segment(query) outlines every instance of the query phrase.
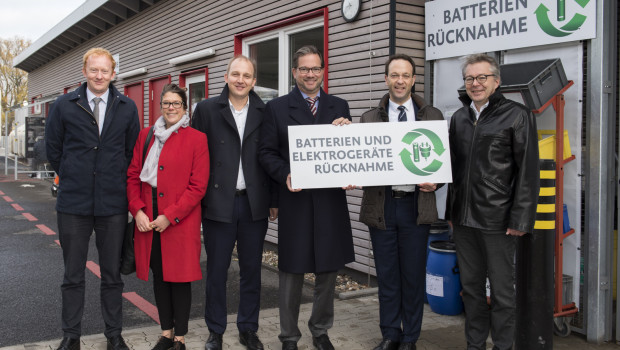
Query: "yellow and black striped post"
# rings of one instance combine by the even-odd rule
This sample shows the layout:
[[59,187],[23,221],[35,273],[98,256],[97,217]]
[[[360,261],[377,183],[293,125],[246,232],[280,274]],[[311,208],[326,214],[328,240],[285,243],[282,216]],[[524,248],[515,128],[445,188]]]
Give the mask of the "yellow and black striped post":
[[555,227],[555,197],[556,193],[555,180],[555,169],[556,165],[554,161],[540,159],[540,187],[534,232],[523,236],[519,243],[517,251],[516,285],[517,299],[516,336],[515,346],[516,350],[553,349],[554,259]]

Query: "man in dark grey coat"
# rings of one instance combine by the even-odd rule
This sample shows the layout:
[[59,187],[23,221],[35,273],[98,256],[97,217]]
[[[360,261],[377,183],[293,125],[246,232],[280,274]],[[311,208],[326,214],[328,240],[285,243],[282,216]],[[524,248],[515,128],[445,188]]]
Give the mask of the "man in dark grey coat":
[[259,350],[264,348],[257,335],[260,304],[261,272],[263,245],[268,223],[267,216],[273,221],[277,216],[277,198],[270,195],[270,178],[258,162],[258,143],[265,105],[260,98],[252,89],[256,82],[256,66],[254,61],[244,56],[237,56],[230,60],[224,78],[227,83],[220,95],[198,103],[193,118],[192,126],[207,134],[211,164],[208,188],[202,203],[204,243],[207,254],[207,263],[205,319],[210,335],[205,346],[206,350],[222,350],[222,338],[227,322],[226,283],[233,249],[236,245],[240,270],[240,302],[237,318],[240,342],[250,350]]
[[85,283],[85,271],[90,235],[95,231],[101,274],[101,285],[100,296],[108,350],[123,350],[127,348],[121,335],[122,325],[122,293],[124,285],[120,275],[121,250],[127,219],[128,207],[126,190],[127,168],[132,158],[133,150],[140,128],[137,109],[134,102],[122,94],[110,83],[114,76],[115,63],[109,51],[101,48],[93,48],[83,56],[83,74],[87,82],[74,91],[59,97],[54,103],[46,124],[46,147],[48,160],[60,178],[56,207],[60,242],[63,252],[65,271],[62,287],[62,328],[65,335],[58,350],[75,350],[80,348],[81,318],[84,305]]
[[[416,185],[407,184],[395,186],[365,187],[360,214],[360,221],[368,225],[372,241],[379,291],[380,313],[380,327],[383,340],[374,350],[410,350],[416,348],[415,344],[420,334],[423,313],[427,241],[431,223],[438,219],[434,192],[438,187],[436,183],[426,182]],[[402,54],[390,56],[385,65],[385,81],[390,90],[381,100],[378,107],[365,112],[361,118],[361,123],[378,122],[397,122],[437,120],[443,120],[442,113],[412,92],[415,81],[415,63],[410,56]],[[412,125],[408,122],[403,127]]]
[[324,63],[320,52],[313,46],[303,46],[293,56],[293,74],[297,86],[287,95],[274,99],[267,104],[259,150],[260,161],[272,179],[278,183],[279,218],[278,242],[280,293],[279,303],[281,332],[279,336],[285,350],[297,350],[297,342],[302,336],[297,326],[304,273],[316,273],[313,311],[308,324],[313,337],[313,342],[319,350],[334,349],[327,334],[333,323],[335,284],[338,270],[354,260],[352,234],[345,191],[340,188],[308,189],[304,190],[291,188],[288,136],[288,126],[322,124],[344,125],[350,123],[350,114],[347,102],[324,92],[321,88],[324,71]]

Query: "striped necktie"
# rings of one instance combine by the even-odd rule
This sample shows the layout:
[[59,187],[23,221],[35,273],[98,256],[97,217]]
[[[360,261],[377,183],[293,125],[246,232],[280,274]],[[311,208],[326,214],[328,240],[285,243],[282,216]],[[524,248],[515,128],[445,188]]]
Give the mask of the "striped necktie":
[[317,101],[319,97],[318,96],[314,98],[308,97],[307,96],[306,100],[308,103],[310,110],[312,113],[315,118],[316,116],[317,110],[316,105],[316,101]]
[[399,110],[400,110],[398,117],[398,121],[401,122],[407,121],[406,108],[402,105],[396,108]]

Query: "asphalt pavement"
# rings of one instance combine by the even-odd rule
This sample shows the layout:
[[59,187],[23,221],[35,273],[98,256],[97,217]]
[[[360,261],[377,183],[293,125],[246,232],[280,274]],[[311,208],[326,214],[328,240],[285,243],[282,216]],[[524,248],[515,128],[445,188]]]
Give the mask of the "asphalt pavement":
[[[63,276],[63,260],[57,232],[55,201],[51,194],[51,179],[31,178],[28,166],[19,165],[18,180],[14,180],[13,163],[9,163],[9,173],[4,175],[4,158],[0,156],[0,282],[3,280],[0,295],[0,347],[54,339],[62,336],[60,320],[61,310],[61,299],[60,286]],[[123,320],[125,328],[145,327],[157,325],[157,315],[151,282],[139,280],[132,274],[124,277]],[[93,236],[90,242],[86,275],[86,293],[82,330],[85,336],[101,333],[104,327],[101,315],[99,297],[98,256]],[[277,307],[278,274],[273,268],[266,268],[262,273],[261,309]],[[227,308],[230,314],[237,312],[239,297],[239,269],[237,260],[232,257],[227,287]],[[190,319],[202,320],[204,313],[204,278],[192,283],[192,305]],[[312,290],[307,286],[303,293],[303,301],[311,301]],[[205,277],[206,257],[203,246],[201,260],[202,273]]]

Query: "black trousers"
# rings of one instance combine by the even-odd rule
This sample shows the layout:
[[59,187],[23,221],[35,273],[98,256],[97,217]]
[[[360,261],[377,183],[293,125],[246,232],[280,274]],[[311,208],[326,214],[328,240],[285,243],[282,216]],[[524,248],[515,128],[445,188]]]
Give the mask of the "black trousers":
[[222,335],[225,331],[227,324],[227,302],[226,287],[232,252],[236,244],[240,271],[239,304],[237,315],[237,327],[240,332],[257,331],[260,305],[262,256],[264,239],[266,234],[268,224],[267,219],[253,220],[250,206],[247,195],[235,196],[232,223],[227,223],[203,219],[203,229],[204,243],[207,256],[205,299],[205,321],[209,330]]
[[100,297],[102,315],[105,325],[104,336],[109,337],[121,334],[122,328],[122,294],[124,285],[120,273],[120,259],[124,234],[127,223],[127,214],[123,214],[108,216],[87,216],[70,214],[58,212],[57,217],[60,243],[62,248],[65,272],[61,287],[62,301],[62,326],[64,337],[77,338],[81,337],[81,321],[83,313],[85,297],[85,269],[88,256],[88,248],[91,235],[95,231],[101,276]]
[[399,342],[416,343],[420,335],[423,316],[424,302],[424,292],[426,273],[426,249],[430,225],[417,225],[418,209],[418,191],[402,198],[392,198],[391,191],[387,191],[384,207],[386,230],[369,227],[373,248],[379,293],[380,317],[380,327],[383,338]]
[[[460,275],[466,319],[465,330],[468,350],[485,350],[487,337],[490,331],[495,350],[509,350],[513,348],[515,333],[516,294],[515,289],[515,254],[517,237],[505,235],[505,231],[495,232],[454,225],[453,230]],[[486,293],[486,281],[487,275],[491,286],[491,307],[487,306]]]
[[[189,317],[191,305],[191,282],[178,283],[172,282],[164,282],[163,275],[160,232],[153,231],[153,236],[150,262],[150,266],[153,273],[153,283],[155,299],[162,330],[167,330],[174,329],[174,336],[183,336],[187,334]],[[158,217],[157,205],[156,188],[153,188],[153,219]]]

